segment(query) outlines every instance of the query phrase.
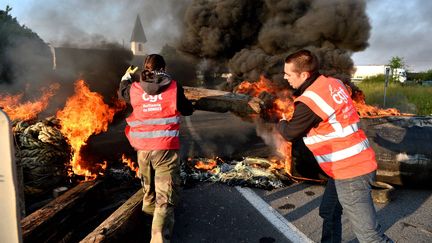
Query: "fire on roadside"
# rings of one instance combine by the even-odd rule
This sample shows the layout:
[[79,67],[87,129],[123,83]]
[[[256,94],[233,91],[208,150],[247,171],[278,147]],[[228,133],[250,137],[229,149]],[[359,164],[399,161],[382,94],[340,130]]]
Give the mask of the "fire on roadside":
[[56,93],[60,86],[59,84],[52,84],[46,89],[42,89],[42,96],[38,99],[34,101],[23,101],[23,94],[11,95],[0,95],[0,107],[4,110],[11,120],[27,120],[36,118],[39,113],[45,110],[49,103],[50,98]]
[[[94,163],[83,159],[81,154],[81,150],[91,135],[107,131],[108,125],[113,119],[116,112],[124,109],[126,104],[118,100],[114,100],[114,105],[111,107],[104,103],[103,98],[100,94],[91,91],[83,79],[75,82],[75,91],[74,95],[68,98],[64,108],[56,113],[56,117],[59,121],[61,127],[60,131],[67,139],[68,144],[72,147],[71,161],[65,162],[68,169],[68,176],[76,175],[84,177],[87,180],[93,180],[98,176],[103,174],[107,167],[107,161],[102,161]],[[44,111],[48,105],[51,97],[55,95],[56,91],[60,88],[60,84],[52,84],[47,88],[42,90],[42,96],[35,101],[23,101],[23,94],[13,95],[0,95],[0,106],[8,115],[13,120],[28,120],[36,118],[40,112]]]
[[347,86],[348,91],[349,91],[354,102],[354,104],[361,119],[362,118],[374,118],[388,116],[392,116],[409,115],[407,114],[401,114],[397,109],[393,108],[382,109],[374,106],[368,105],[366,104],[365,97],[364,93],[362,91],[358,91],[353,94],[352,93],[351,89]]
[[72,148],[72,158],[69,165],[71,167],[69,173],[71,176],[72,174],[84,176],[86,180],[91,180],[102,174],[106,167],[106,165],[96,165],[90,164],[82,158],[81,151],[82,147],[86,145],[87,141],[91,135],[107,131],[109,122],[110,124],[118,108],[113,108],[104,103],[103,98],[100,94],[90,91],[84,80],[80,80],[75,83],[75,92],[73,96],[69,97],[64,108],[57,112],[56,116],[60,121],[62,133],[67,139]]

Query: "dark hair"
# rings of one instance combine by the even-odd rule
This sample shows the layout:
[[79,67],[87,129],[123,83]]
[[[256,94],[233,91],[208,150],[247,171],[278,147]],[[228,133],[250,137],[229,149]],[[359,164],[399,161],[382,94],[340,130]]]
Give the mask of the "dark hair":
[[141,74],[141,79],[145,81],[146,80],[153,79],[154,77],[154,73],[153,75],[152,71],[165,71],[166,65],[164,58],[160,55],[156,54],[149,54],[145,59],[143,64],[144,70]]
[[298,51],[297,51],[289,55],[285,58],[285,63],[293,63],[294,65],[295,71],[299,73],[303,72],[307,72],[312,73],[318,72],[320,64],[318,59],[317,56],[310,51],[308,50],[303,49]]

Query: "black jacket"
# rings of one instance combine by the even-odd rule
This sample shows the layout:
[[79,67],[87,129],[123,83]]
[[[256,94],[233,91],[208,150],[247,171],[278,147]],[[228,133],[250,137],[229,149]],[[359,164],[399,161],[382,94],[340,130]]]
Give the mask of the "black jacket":
[[[168,87],[172,79],[166,74],[162,73],[154,76],[156,78],[146,81],[139,80],[140,85],[147,94],[152,95],[160,94],[162,92]],[[187,116],[192,115],[193,111],[194,111],[192,103],[185,97],[183,88],[177,81],[177,109],[183,116]],[[130,104],[130,91],[131,85],[133,81],[131,80],[122,80],[119,87],[118,94],[119,98],[124,100]]]
[[[316,114],[305,104],[301,102],[296,102],[294,111],[292,119],[290,121],[282,120],[277,124],[277,129],[284,138],[289,141],[293,141],[300,138],[305,137],[312,127],[317,127],[319,123],[323,121],[320,117]],[[318,73],[314,73],[292,94],[295,96],[299,96],[321,75]]]

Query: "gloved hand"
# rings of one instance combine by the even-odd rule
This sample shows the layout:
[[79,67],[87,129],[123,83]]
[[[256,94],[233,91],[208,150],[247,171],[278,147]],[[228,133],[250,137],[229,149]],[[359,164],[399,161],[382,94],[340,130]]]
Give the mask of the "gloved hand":
[[121,81],[126,80],[131,80],[132,77],[130,76],[133,74],[138,70],[138,67],[134,67],[132,64],[131,67],[130,65],[123,76],[122,75]]

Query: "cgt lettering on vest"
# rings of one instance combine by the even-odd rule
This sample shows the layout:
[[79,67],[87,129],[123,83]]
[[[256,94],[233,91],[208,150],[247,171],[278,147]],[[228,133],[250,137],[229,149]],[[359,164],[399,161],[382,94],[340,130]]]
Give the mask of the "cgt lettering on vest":
[[153,102],[149,104],[150,103],[143,104],[143,112],[149,112],[162,111],[162,106],[159,102],[158,104],[157,101],[163,101],[162,94],[154,95],[148,95],[148,94],[144,92],[142,95],[142,99],[147,102]]
[[143,100],[146,101],[155,102],[159,100],[162,100],[162,94],[156,95],[148,95],[148,94],[144,92],[142,96]]
[[342,102],[347,103],[348,103],[348,96],[345,92],[342,87],[340,87],[337,89],[333,89],[331,85],[329,85],[329,89],[332,97],[334,101],[338,104],[342,104]]

